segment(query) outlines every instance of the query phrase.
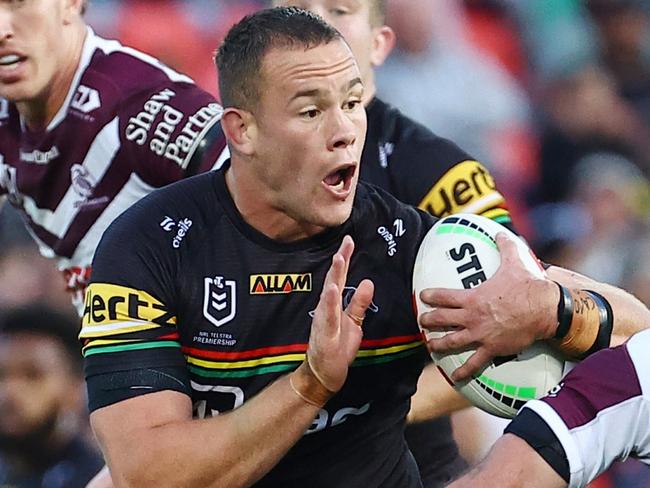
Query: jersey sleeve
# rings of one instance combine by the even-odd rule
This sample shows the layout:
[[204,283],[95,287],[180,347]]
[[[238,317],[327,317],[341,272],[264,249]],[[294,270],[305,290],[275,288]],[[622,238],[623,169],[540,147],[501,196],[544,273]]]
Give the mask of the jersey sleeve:
[[419,202],[419,208],[440,218],[456,213],[463,212],[478,214],[494,220],[512,229],[512,222],[506,200],[498,188],[494,179],[487,168],[450,141],[443,138],[430,135],[426,137],[422,134],[420,142],[415,141],[411,144],[405,144],[396,150],[411,152],[412,154],[399,157],[406,159],[412,167],[410,174],[415,174],[418,178],[411,178],[410,184],[416,185]]
[[[524,408],[532,410],[549,426],[565,450],[570,472],[570,487],[583,487],[609,467],[615,460],[623,460],[632,455],[650,465],[650,359],[647,354],[650,344],[650,330],[637,334],[626,345],[600,351],[581,362],[544,399],[528,402]],[[526,433],[516,429],[513,433],[528,441]]]
[[[123,214],[108,228],[101,241],[94,257],[92,279],[86,291],[80,338],[85,364],[85,373],[89,388],[89,402],[91,406],[105,406],[104,401],[92,396],[115,388],[115,382],[138,381],[135,373],[142,370],[159,371],[169,368],[182,370],[186,368],[184,358],[181,352],[177,318],[174,308],[174,256],[169,252],[170,246],[162,246],[153,239],[155,223],[148,223],[141,205],[141,201]],[[126,395],[122,398],[113,398],[112,403],[134,395],[128,392],[132,385],[122,386]],[[158,385],[147,385],[152,390],[158,389]],[[97,387],[97,381],[101,382],[101,387]]]
[[220,124],[222,109],[212,96],[192,83],[182,82],[170,82],[162,86],[137,93],[122,104],[119,115],[120,125],[119,129],[122,148],[126,152],[136,174],[146,183],[155,187],[160,187],[185,177],[207,171],[219,165],[227,154],[225,137]]

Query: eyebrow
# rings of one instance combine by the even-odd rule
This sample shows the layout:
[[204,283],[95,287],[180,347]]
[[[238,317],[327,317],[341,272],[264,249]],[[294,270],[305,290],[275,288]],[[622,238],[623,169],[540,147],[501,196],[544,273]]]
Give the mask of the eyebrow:
[[[312,97],[317,96],[321,93],[321,89],[313,89],[309,90],[303,90],[296,93],[291,99],[291,101],[303,97]],[[348,83],[347,90],[351,89],[358,84],[362,84],[362,81],[360,77],[356,77]]]

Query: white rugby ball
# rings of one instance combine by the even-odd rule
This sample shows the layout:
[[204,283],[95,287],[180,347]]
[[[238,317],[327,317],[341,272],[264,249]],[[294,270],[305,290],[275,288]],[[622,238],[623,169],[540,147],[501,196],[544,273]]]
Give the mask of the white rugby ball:
[[[417,316],[432,308],[420,301],[419,292],[425,288],[438,287],[460,289],[474,288],[492,276],[500,265],[500,255],[495,241],[496,233],[504,232],[516,240],[520,257],[526,268],[541,278],[545,273],[538,260],[522,239],[495,221],[472,214],[456,214],[439,220],[429,231],[421,243],[414,266],[413,283],[414,300]],[[506,418],[512,418],[526,401],[543,396],[561,380],[565,362],[559,353],[543,342],[536,342],[516,356],[505,358],[496,358],[478,375],[471,380],[453,385],[457,390],[476,406],[492,414]],[[431,353],[432,359],[451,383],[451,373],[465,362],[474,351],[443,355]],[[422,330],[429,339],[444,336],[447,332]]]

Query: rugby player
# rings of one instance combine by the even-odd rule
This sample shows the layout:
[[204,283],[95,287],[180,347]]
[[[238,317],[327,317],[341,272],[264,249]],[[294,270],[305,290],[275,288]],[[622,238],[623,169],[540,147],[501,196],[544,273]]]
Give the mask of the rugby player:
[[90,264],[96,246],[107,225],[127,207],[154,189],[217,165],[225,144],[219,121],[221,109],[212,96],[199,88],[187,77],[170,69],[152,57],[96,35],[83,20],[84,0],[26,0],[0,2],[0,205],[5,195],[23,216],[43,255],[56,259],[79,311],[83,301],[83,290],[90,275]]
[[[256,13],[233,27],[219,51],[220,87],[226,109],[221,121],[233,156],[222,171],[199,176],[163,189],[141,200],[116,220],[102,239],[96,255],[91,286],[87,289],[82,332],[92,423],[117,483],[127,486],[216,484],[245,487],[259,480],[259,486],[420,486],[418,471],[401,434],[410,398],[423,365],[416,318],[410,306],[411,270],[419,242],[436,219],[403,204],[378,188],[357,182],[366,124],[361,74],[349,48],[337,32],[316,17],[296,9],[275,9]],[[553,336],[558,328],[555,311],[561,294],[553,281],[533,278],[514,262],[508,266],[525,285],[517,294],[526,300],[496,300],[490,313],[517,324],[518,342]],[[516,254],[510,241],[499,239],[504,261]],[[407,231],[387,240],[385,229],[397,222]],[[178,222],[177,233],[167,234],[157,222]],[[449,295],[444,290],[428,292],[427,301]],[[438,317],[429,313],[420,320],[435,324]],[[605,313],[603,329],[611,327],[611,314]],[[536,331],[522,329],[520,323],[532,324]],[[520,347],[511,339],[507,347]]]
[[504,436],[497,441],[486,458],[469,473],[449,486],[451,488],[490,486],[512,488],[524,486],[534,488],[584,487],[616,461],[632,456],[650,466],[650,360],[647,355],[650,348],[650,331],[646,330],[636,334],[623,345],[597,352],[580,363],[544,399],[528,402],[506,429]]
[[[368,126],[360,167],[360,179],[379,186],[404,202],[440,217],[459,212],[476,213],[492,219],[514,230],[506,201],[486,167],[451,142],[434,134],[376,96],[374,69],[383,63],[395,44],[395,33],[385,23],[385,0],[273,0],[275,6],[295,6],[315,12],[339,31],[348,43],[358,63],[364,85],[363,103],[366,107]],[[450,481],[466,467],[453,440],[449,416],[439,416],[464,407],[469,404],[455,391],[432,364],[426,368],[419,382],[417,392],[413,399],[406,434],[407,441],[419,465],[424,486],[428,488],[436,488]],[[552,265],[547,273],[556,280],[570,285],[578,277]],[[579,286],[592,288],[597,285],[580,276]],[[642,314],[644,307],[637,302],[636,306]]]

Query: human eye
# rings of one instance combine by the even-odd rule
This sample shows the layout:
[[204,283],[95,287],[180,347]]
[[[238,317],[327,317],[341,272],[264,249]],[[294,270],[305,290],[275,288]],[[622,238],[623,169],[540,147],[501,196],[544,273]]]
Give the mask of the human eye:
[[311,109],[307,109],[300,112],[300,116],[304,119],[309,120],[315,119],[320,113],[319,109],[313,108],[309,108]]
[[330,14],[337,17],[346,15],[350,13],[350,9],[343,7],[335,7],[329,9],[329,14]]
[[344,105],[344,109],[348,111],[352,111],[354,110],[361,105],[361,99],[359,98],[355,98],[347,101]]

